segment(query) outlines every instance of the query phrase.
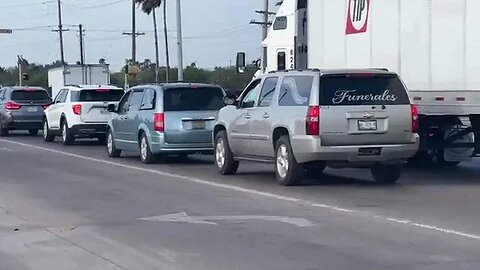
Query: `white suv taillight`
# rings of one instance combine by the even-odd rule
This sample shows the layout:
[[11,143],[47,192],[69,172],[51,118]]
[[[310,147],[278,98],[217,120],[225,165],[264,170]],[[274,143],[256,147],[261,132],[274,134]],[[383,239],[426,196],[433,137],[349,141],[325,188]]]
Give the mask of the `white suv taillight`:
[[75,104],[77,105],[72,105],[72,109],[74,114],[77,115],[81,115],[82,111],[82,105],[80,104]]
[[415,105],[411,105],[411,109],[412,125],[412,133],[418,133],[419,131],[419,120],[418,107]]
[[165,118],[163,113],[155,113],[154,116],[154,130],[158,132],[164,132],[165,128],[164,123]]
[[318,106],[309,106],[306,117],[306,135],[313,135],[318,136],[320,133],[320,107]]

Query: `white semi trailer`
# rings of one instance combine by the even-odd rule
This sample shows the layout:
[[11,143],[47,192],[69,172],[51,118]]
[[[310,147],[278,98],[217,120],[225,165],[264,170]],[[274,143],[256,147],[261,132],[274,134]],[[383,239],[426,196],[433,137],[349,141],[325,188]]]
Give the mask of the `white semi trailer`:
[[[371,68],[384,68],[399,73],[409,90],[412,101],[419,106],[421,131],[421,148],[416,158],[420,162],[454,165],[471,157],[480,152],[480,33],[477,28],[480,23],[480,1],[473,0],[285,0],[280,7],[269,30],[268,36],[262,43],[263,50],[262,63],[259,73],[292,69]],[[237,60],[238,67],[244,69],[245,57],[244,53],[239,53]]]

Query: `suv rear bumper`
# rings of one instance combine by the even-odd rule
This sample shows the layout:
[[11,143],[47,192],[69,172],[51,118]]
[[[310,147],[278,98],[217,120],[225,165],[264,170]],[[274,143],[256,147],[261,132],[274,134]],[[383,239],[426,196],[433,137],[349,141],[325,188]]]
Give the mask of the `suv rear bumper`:
[[38,117],[39,116],[24,117],[24,119],[15,119],[17,118],[10,116],[12,115],[8,115],[3,118],[4,126],[6,128],[13,130],[19,130],[38,129],[42,129],[43,127],[43,118],[42,116]]
[[158,154],[162,153],[169,154],[193,154],[197,153],[206,154],[213,154],[213,142],[203,143],[166,143],[163,134],[156,134],[151,136],[150,141],[151,149],[152,153]]
[[[320,138],[313,138],[309,136],[301,136],[291,139],[292,148],[298,163],[304,163],[314,161],[337,161],[354,163],[375,162],[387,162],[405,160],[413,157],[419,149],[419,136],[415,134],[412,138],[412,143],[410,144],[369,145],[359,145],[337,146],[321,146]],[[365,155],[359,155],[360,149],[365,148],[381,148],[380,154],[367,156]]]
[[75,125],[70,128],[70,132],[76,137],[84,137],[86,138],[93,137],[101,135],[105,135],[107,130],[107,124],[90,124],[86,125]]

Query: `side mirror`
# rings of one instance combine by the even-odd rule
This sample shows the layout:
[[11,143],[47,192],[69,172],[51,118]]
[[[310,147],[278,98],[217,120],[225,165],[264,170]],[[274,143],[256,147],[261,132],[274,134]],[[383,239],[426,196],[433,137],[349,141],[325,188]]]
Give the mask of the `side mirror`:
[[237,52],[236,63],[237,72],[242,74],[246,72],[246,54],[243,52],[239,52],[238,54]]
[[225,96],[223,99],[223,103],[226,105],[237,105],[237,101],[234,98],[230,96]]
[[117,112],[116,105],[114,104],[109,104],[107,108],[107,111],[110,112]]

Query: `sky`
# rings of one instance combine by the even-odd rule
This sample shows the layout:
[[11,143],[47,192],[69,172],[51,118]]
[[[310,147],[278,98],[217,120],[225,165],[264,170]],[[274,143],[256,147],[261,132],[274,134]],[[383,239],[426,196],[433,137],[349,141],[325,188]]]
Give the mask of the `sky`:
[[[260,57],[261,26],[248,24],[252,19],[261,20],[260,15],[255,13],[255,9],[262,9],[263,0],[181,0],[184,43],[184,66],[194,62],[198,67],[211,68],[218,66],[227,66],[234,62],[236,52],[245,51],[249,60]],[[83,24],[85,31],[86,63],[98,63],[99,58],[105,58],[114,70],[119,70],[127,58],[131,58],[131,38],[121,35],[126,31],[131,31],[131,0],[62,0],[63,24],[70,30],[64,33],[65,58],[68,63],[75,63],[80,57],[78,24]],[[14,29],[12,35],[0,34],[0,66],[7,67],[16,65],[16,55],[21,55],[30,62],[45,64],[60,59],[60,50],[58,33],[51,32],[58,24],[58,18],[56,1],[42,0],[0,0],[0,28]],[[137,11],[137,28],[139,32],[145,32],[145,36],[139,36],[138,41],[137,59],[141,62],[145,59],[155,60],[153,25],[152,17],[144,14],[139,7]],[[176,23],[176,0],[167,0],[171,66],[177,66]],[[165,62],[162,15],[159,9],[160,60],[162,66]]]

